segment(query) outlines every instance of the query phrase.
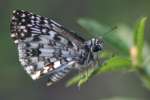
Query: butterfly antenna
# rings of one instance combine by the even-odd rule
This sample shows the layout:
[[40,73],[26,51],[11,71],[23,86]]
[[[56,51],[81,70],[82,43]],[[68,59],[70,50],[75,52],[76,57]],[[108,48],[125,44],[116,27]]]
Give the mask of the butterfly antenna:
[[108,32],[103,33],[102,37],[106,37],[108,35],[113,31],[117,29],[117,26],[112,27],[110,30],[106,31]]

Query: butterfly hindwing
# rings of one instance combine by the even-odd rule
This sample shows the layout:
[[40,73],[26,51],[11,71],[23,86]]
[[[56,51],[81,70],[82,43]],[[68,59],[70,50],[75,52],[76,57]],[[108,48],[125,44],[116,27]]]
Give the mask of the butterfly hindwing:
[[63,78],[72,68],[72,66],[74,66],[76,62],[77,61],[71,61],[66,64],[62,64],[60,68],[58,69],[56,69],[58,70],[49,75],[47,83],[48,87],[49,86],[55,82],[56,82]]

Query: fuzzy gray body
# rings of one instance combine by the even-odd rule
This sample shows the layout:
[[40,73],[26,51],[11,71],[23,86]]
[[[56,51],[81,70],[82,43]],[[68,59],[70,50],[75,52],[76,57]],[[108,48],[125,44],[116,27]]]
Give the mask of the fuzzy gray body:
[[[17,45],[19,57],[19,60],[28,74],[32,77],[31,78],[35,80],[47,75],[49,76],[48,82],[49,81],[48,85],[50,85],[55,82],[61,79],[73,68],[82,69],[82,67],[88,66],[95,63],[97,52],[95,53],[93,50],[92,46],[98,45],[102,47],[102,41],[96,40],[98,39],[94,39],[87,41],[86,41],[82,38],[76,35],[74,32],[70,31],[54,21],[45,17],[39,16],[26,11],[20,10],[15,10],[17,11],[13,11],[13,15],[11,25],[11,36],[13,39],[15,44]],[[100,51],[101,49],[102,48],[97,48],[94,50]]]

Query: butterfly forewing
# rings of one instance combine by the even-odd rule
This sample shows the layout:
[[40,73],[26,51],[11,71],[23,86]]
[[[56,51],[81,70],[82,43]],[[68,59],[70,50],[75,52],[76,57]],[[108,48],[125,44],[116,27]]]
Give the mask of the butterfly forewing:
[[60,79],[64,76],[69,72],[70,66],[72,66],[76,63],[75,59],[79,58],[80,54],[79,47],[84,41],[84,39],[76,35],[74,32],[70,31],[54,21],[45,17],[39,16],[26,11],[20,10],[14,10],[13,13],[11,24],[11,37],[13,38],[14,42],[17,46],[19,55],[19,59],[21,63],[26,71],[32,78],[33,79],[38,79],[44,75],[50,75],[50,79],[53,83],[54,82]]
[[[23,39],[27,37],[33,36],[36,35],[49,35],[49,32],[53,31],[56,32],[62,36],[73,42],[77,44],[79,43],[83,43],[84,41],[85,40],[81,37],[80,37],[74,33],[75,32],[69,30],[61,25],[55,22],[54,20],[46,18],[47,17],[41,17],[43,16],[33,14],[29,12],[21,10],[15,10],[14,12],[13,10],[13,15],[11,25],[11,36],[14,40]],[[17,43],[17,42],[18,41],[14,42]]]

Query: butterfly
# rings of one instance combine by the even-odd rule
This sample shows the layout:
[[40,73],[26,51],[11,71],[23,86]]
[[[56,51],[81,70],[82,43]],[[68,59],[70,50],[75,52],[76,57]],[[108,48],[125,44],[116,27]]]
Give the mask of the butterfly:
[[78,69],[78,70],[86,68],[91,65],[95,64],[98,58],[98,53],[103,50],[103,40],[99,38],[91,38],[93,39],[87,41],[83,38],[79,36],[74,32],[69,30],[63,26],[59,24],[53,20],[43,16],[37,15],[27,11],[21,10],[14,10],[13,13],[11,21],[10,30],[11,28],[11,37],[16,45],[16,46],[18,50],[19,60],[25,71],[30,75],[33,80],[36,80],[46,76],[48,76],[47,81],[49,82],[46,84],[50,85],[58,81],[68,74],[72,69]]

